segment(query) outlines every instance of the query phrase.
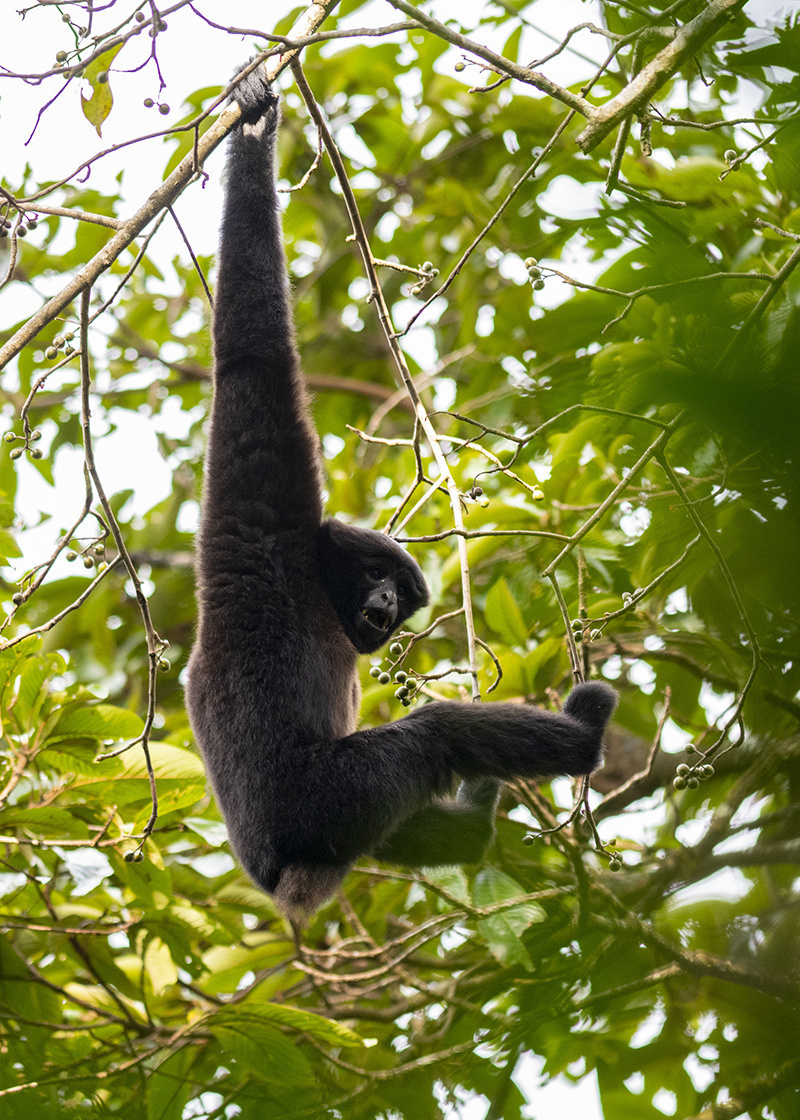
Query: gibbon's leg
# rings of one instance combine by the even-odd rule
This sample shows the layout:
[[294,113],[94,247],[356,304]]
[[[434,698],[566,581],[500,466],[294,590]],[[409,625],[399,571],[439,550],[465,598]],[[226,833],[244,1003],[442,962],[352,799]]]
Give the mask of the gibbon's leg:
[[[491,837],[491,816],[496,796],[493,779],[590,774],[600,762],[604,729],[617,701],[614,690],[598,681],[574,687],[562,713],[547,712],[531,706],[506,703],[474,705],[456,702],[432,703],[391,724],[356,732],[337,742],[293,746],[283,762],[276,762],[275,800],[272,811],[274,848],[278,865],[294,861],[346,863],[367,852],[388,859],[421,864],[466,861],[458,843],[465,844],[472,858]],[[472,783],[450,805],[436,801],[448,794],[455,776]],[[448,840],[447,820],[457,826],[465,839]],[[421,836],[424,827],[431,828],[430,843]],[[446,848],[441,857],[437,854],[439,842]]]
[[500,784],[492,778],[462,783],[454,800],[434,804],[411,815],[371,853],[379,859],[409,867],[428,867],[476,863],[482,860],[494,836],[494,819],[500,792]]

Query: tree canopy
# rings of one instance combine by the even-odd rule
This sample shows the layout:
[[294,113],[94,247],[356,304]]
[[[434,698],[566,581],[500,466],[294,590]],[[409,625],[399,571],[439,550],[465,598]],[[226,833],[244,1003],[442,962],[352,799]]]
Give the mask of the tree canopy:
[[[111,1114],[153,1120],[322,1116],[406,1118],[528,1116],[536,1079],[596,1080],[605,1119],[794,1120],[800,1103],[800,696],[800,486],[800,19],[795,8],[735,0],[563,5],[550,0],[496,0],[471,6],[327,1],[243,26],[236,5],[43,0],[3,19],[23,38],[59,31],[55,59],[45,39],[36,69],[0,68],[3,127],[18,89],[36,90],[42,131],[57,97],[85,136],[130,118],[126,160],[152,176],[141,198],[101,176],[106,141],[65,174],[42,159],[0,179],[0,385],[6,434],[0,458],[0,928],[0,1110],[5,1118]],[[352,523],[384,530],[411,549],[432,588],[432,602],[379,658],[363,659],[363,723],[377,725],[438,697],[558,705],[575,679],[608,678],[621,694],[604,766],[587,791],[564,780],[508,786],[486,864],[416,875],[365,860],[299,936],[235,865],[187,723],[181,688],[195,620],[192,561],[209,387],[211,255],[186,236],[187,214],[217,226],[202,186],[220,181],[220,145],[239,111],[227,105],[230,67],[195,57],[196,88],[177,105],[159,59],[202,25],[203,33],[262,54],[282,93],[281,182],[300,349],[324,452],[328,509]],[[169,492],[149,509],[141,505],[155,453]],[[143,135],[131,100],[145,90],[152,127]],[[181,238],[178,257],[163,254],[168,229]]]

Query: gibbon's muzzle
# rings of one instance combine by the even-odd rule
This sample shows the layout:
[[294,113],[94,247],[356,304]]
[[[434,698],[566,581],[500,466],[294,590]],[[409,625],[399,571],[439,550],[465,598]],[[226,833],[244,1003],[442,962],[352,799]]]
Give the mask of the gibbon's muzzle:
[[384,631],[389,629],[396,619],[397,613],[396,608],[391,608],[373,607],[369,606],[362,609],[361,613],[370,624],[377,629]]

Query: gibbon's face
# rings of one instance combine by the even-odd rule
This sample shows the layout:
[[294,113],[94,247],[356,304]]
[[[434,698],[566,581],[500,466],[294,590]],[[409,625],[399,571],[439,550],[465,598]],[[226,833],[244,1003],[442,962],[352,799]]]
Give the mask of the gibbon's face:
[[321,576],[347,636],[360,653],[373,653],[386,642],[397,627],[428,601],[428,590],[418,565],[401,547],[379,532],[346,526],[332,519],[323,523],[320,532],[320,554]]
[[421,605],[418,591],[408,572],[385,556],[367,560],[360,576],[359,591],[355,605],[357,613],[350,623],[357,639],[354,643],[361,653],[372,653],[388,640],[394,630]]

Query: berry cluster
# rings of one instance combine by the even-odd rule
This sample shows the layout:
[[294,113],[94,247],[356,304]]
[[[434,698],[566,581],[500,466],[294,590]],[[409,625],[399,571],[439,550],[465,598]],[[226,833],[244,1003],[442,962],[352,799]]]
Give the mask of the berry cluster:
[[419,296],[423,291],[425,286],[439,274],[439,270],[434,267],[432,261],[425,261],[417,271],[419,272],[419,282],[410,289],[410,295]]
[[[410,706],[419,689],[419,682],[402,669],[396,669],[393,675],[397,687],[394,694],[404,707]],[[383,669],[378,665],[373,665],[370,669],[370,676],[377,680],[379,684],[386,685],[392,681],[392,673]],[[389,655],[395,658],[395,665],[403,654],[403,645],[399,642],[393,642],[389,647]]]
[[76,352],[72,342],[75,337],[74,332],[70,330],[63,335],[58,335],[53,339],[52,343],[45,351],[45,357],[49,360],[55,360],[62,349],[66,357],[70,357]]
[[538,291],[543,289],[545,285],[541,268],[538,266],[538,262],[536,258],[530,257],[525,259],[524,264],[534,291]]
[[13,448],[10,452],[10,459],[15,460],[20,458],[25,450],[29,451],[30,457],[35,460],[41,459],[43,455],[41,449],[30,446],[42,439],[42,433],[38,429],[29,431],[24,435],[18,435],[10,431],[5,434],[4,439],[5,443],[13,443],[19,440],[23,442],[23,447]]

